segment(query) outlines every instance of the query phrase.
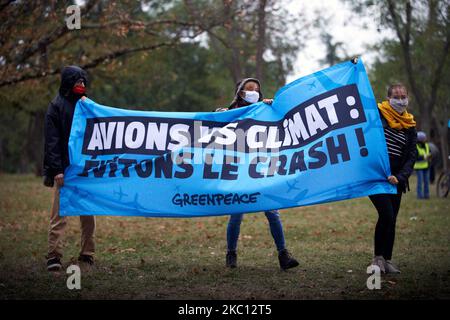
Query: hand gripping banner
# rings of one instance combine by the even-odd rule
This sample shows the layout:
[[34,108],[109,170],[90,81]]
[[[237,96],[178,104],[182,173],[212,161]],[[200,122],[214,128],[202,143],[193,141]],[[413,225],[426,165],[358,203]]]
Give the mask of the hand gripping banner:
[[390,170],[384,134],[375,99],[362,60],[356,63],[346,62],[296,80],[280,89],[276,94],[272,105],[260,103],[224,112],[156,112],[127,110],[100,105],[89,99],[77,102],[69,143],[70,165],[65,172],[65,185],[61,188],[60,215],[109,215],[167,217],[209,216],[262,211],[308,205],[366,196],[379,193],[396,193],[396,188],[387,182]]

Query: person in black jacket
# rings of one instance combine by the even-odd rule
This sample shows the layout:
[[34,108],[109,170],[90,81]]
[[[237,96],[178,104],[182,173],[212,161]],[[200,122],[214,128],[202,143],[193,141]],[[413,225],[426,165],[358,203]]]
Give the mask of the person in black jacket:
[[396,221],[400,206],[402,194],[409,190],[409,184],[408,179],[413,171],[413,167],[417,156],[416,145],[416,124],[413,117],[406,109],[408,105],[408,93],[406,87],[401,84],[394,84],[389,87],[388,92],[388,100],[378,104],[386,141],[391,171],[388,181],[392,184],[397,186],[397,194],[380,194],[369,196],[378,213],[379,217],[376,225],[374,241],[374,257],[372,261],[372,265],[377,265],[382,273],[400,273],[400,270],[391,262],[395,236]]
[[[76,103],[80,98],[84,99],[88,79],[87,74],[84,70],[77,66],[69,66],[64,68],[61,74],[61,82],[58,94],[50,103],[45,118],[45,139],[44,162],[44,185],[52,187],[56,184],[53,203],[51,211],[50,224],[48,235],[48,242],[47,267],[48,271],[57,271],[61,269],[62,247],[62,238],[66,224],[66,217],[59,217],[59,192],[64,183],[64,171],[69,165],[68,145],[71,127]],[[91,266],[94,262],[94,257],[95,246],[94,242],[95,220],[94,216],[80,216],[82,236],[81,237],[81,249],[79,261],[87,263]]]

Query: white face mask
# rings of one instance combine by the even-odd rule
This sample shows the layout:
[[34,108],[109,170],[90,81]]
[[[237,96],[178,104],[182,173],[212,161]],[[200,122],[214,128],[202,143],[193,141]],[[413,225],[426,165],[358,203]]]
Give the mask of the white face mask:
[[243,91],[245,94],[246,95],[242,98],[246,101],[252,104],[258,102],[259,98],[259,92],[257,91]]
[[402,113],[405,111],[408,105],[408,98],[402,99],[391,99],[393,98],[389,99],[389,103],[394,110],[401,114]]

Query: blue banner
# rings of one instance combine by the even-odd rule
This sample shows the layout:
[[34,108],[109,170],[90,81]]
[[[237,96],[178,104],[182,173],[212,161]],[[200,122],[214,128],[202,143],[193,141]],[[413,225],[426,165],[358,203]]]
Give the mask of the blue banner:
[[276,94],[272,105],[260,103],[224,112],[159,112],[127,110],[100,105],[89,99],[77,101],[69,144],[70,165],[65,172],[65,183],[61,190],[60,215],[109,215],[167,217],[211,216],[262,211],[308,205],[366,196],[379,193],[396,193],[396,188],[387,182],[390,170],[386,144],[376,102],[362,60],[356,63],[346,62],[296,80],[280,89]]

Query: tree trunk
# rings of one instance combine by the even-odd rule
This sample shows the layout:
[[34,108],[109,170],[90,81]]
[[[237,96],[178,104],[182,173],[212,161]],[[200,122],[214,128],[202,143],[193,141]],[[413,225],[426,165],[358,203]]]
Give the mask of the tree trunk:
[[430,124],[431,120],[430,114],[427,112],[427,108],[425,107],[419,107],[420,111],[420,117],[417,119],[418,121],[420,131],[424,131],[427,135],[429,137],[431,137],[431,131],[430,133],[431,123]]
[[31,147],[32,147],[30,155],[33,163],[34,169],[34,173],[38,176],[42,176],[43,172],[43,161],[44,139],[44,126],[45,110],[41,110],[35,113],[34,118],[32,130],[32,134]]
[[265,11],[267,2],[266,0],[259,0],[258,17],[258,37],[257,41],[256,64],[256,77],[262,81],[263,77],[263,63],[264,63],[263,59],[263,55],[265,50],[266,32],[266,23],[265,19],[266,13]]
[[4,152],[3,150],[4,142],[3,138],[0,138],[0,175],[2,172],[2,168],[4,168]]
[[242,70],[240,60],[240,51],[236,41],[240,38],[239,31],[237,27],[236,17],[233,15],[236,11],[236,2],[223,0],[224,15],[228,18],[225,24],[225,28],[227,29],[226,43],[231,51],[231,57],[227,65],[231,75],[234,83],[235,83],[242,78]]
[[26,132],[26,137],[25,141],[22,142],[20,159],[18,169],[19,173],[28,173],[29,171],[31,158],[30,157],[30,151],[31,149],[30,142],[32,138],[33,114],[29,114],[28,120],[28,124]]
[[42,175],[43,154],[44,142],[44,124],[45,110],[40,110],[36,112],[30,113],[26,137],[26,140],[23,147],[23,152],[21,157],[20,166],[20,172],[27,173],[32,172],[38,176]]
[[232,55],[231,64],[229,67],[233,76],[233,80],[234,82],[235,83],[241,79],[242,79],[242,70],[240,60],[240,50],[238,46],[236,45],[236,41],[240,35],[237,29],[236,23],[233,17],[233,19],[231,23],[231,31],[229,34],[229,42],[232,49]]
[[446,171],[449,169],[449,158],[448,160],[449,154],[449,143],[448,138],[449,133],[447,132],[449,131],[448,124],[444,122],[444,124],[439,126],[439,132],[441,148],[442,162],[443,166],[443,170]]

